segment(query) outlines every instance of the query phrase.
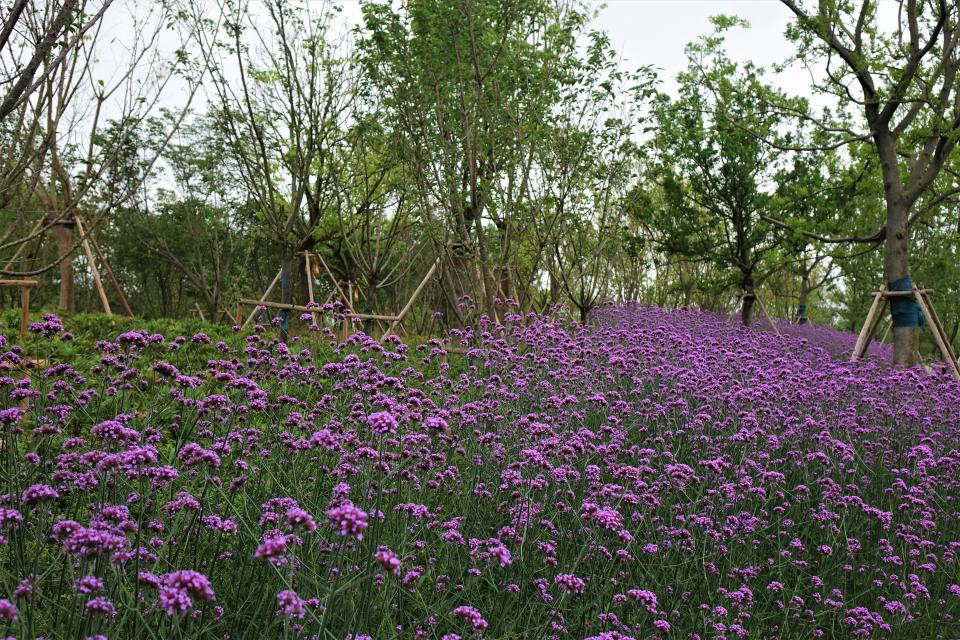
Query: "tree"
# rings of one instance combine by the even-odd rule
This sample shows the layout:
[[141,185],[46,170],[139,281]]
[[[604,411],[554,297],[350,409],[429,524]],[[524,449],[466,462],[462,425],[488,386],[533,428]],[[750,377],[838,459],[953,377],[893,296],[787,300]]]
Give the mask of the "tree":
[[[11,276],[39,276],[60,266],[60,308],[74,310],[74,252],[92,236],[97,226],[137,195],[163,148],[185,116],[203,78],[203,63],[198,64],[185,52],[197,35],[184,29],[171,3],[158,3],[140,11],[132,7],[129,21],[131,38],[122,49],[113,50],[109,66],[99,58],[109,43],[102,36],[102,16],[111,2],[105,0],[97,5],[87,2],[32,4],[13,23],[29,49],[43,50],[46,35],[56,29],[60,41],[33,65],[33,59],[21,66],[14,62],[14,82],[28,87],[13,100],[14,109],[1,123],[0,139],[9,137],[0,173],[9,168],[5,178],[0,178],[0,209],[17,198],[0,239],[0,252],[7,253],[0,274]],[[136,134],[147,127],[167,89],[174,81],[183,81],[181,102],[152,149],[135,148]],[[58,247],[51,260],[42,253],[43,239],[48,232],[56,234]],[[184,47],[169,53],[157,46],[162,34]],[[57,26],[58,15],[69,7],[67,22]],[[80,217],[85,221],[84,232],[73,236]],[[119,166],[139,153],[137,162]]]
[[[345,186],[341,205],[338,209],[336,232],[329,240],[333,244],[331,266],[339,263],[348,280],[358,282],[363,292],[363,312],[369,314],[386,311],[377,308],[381,291],[398,283],[421,267],[422,261],[415,259],[423,247],[422,238],[415,237],[416,223],[413,214],[413,190],[409,184],[409,175],[383,124],[377,121],[382,112],[378,105],[366,105],[370,113],[357,113],[353,125],[347,135],[349,149],[346,153],[342,182]],[[364,327],[369,331],[373,323],[367,320]]]
[[[829,242],[826,234],[839,235],[855,219],[876,221],[876,204],[879,196],[869,178],[874,168],[869,158],[852,157],[837,150],[828,150],[821,154],[793,153],[788,162],[774,177],[776,189],[772,203],[772,215],[764,215],[765,220],[788,232],[781,247],[782,259],[798,282],[796,317],[801,324],[808,321],[808,307],[811,295],[839,277],[838,263],[861,253],[857,248],[845,250],[846,244]],[[797,139],[813,142],[810,136],[800,129]],[[874,244],[867,251],[876,249]]]
[[[280,269],[281,303],[292,304],[296,254],[311,238],[320,221],[337,206],[341,188],[338,179],[348,111],[356,96],[356,79],[348,52],[338,50],[330,28],[335,9],[326,3],[288,2],[284,0],[267,0],[263,3],[264,17],[243,0],[227,3],[226,37],[220,42],[207,42],[206,47],[222,52],[211,66],[214,90],[220,105],[223,130],[245,185],[259,209],[259,220],[274,240]],[[281,338],[287,339],[289,311],[282,310]],[[261,17],[270,27],[258,23]]]
[[[590,32],[583,55],[569,60],[565,66],[566,76],[558,103],[549,116],[550,133],[536,154],[535,182],[544,206],[540,207],[540,223],[532,227],[537,247],[547,247],[546,263],[551,280],[578,310],[582,322],[601,300],[610,295],[620,252],[625,250],[626,199],[641,170],[640,149],[633,139],[644,119],[641,109],[654,92],[654,78],[648,67],[629,72],[620,69],[620,62],[605,33]],[[535,264],[542,260],[538,250]]]
[[[825,0],[812,9],[798,0],[780,0],[797,18],[787,34],[798,45],[797,59],[807,66],[822,65],[826,72],[815,88],[860,111],[862,128],[852,128],[838,118],[817,118],[804,111],[798,115],[816,123],[834,136],[834,146],[859,141],[870,141],[879,164],[885,205],[885,222],[874,237],[884,241],[883,273],[886,286],[892,290],[911,290],[911,234],[916,223],[941,204],[954,200],[960,189],[956,184],[938,184],[938,180],[955,151],[960,120],[960,84],[956,83],[960,62],[960,4],[946,0],[897,0],[896,27],[890,30],[881,29],[879,17],[883,5],[877,0],[843,1]],[[910,298],[895,298],[891,305],[895,364],[909,365],[917,362],[920,318],[918,307]]]
[[[50,132],[38,139],[38,133],[45,123],[45,113],[28,104],[32,98],[36,104],[63,103],[63,93],[55,97],[48,93],[50,77],[76,56],[79,49],[87,47],[112,1],[89,2],[78,0],[49,1],[41,4],[27,0],[14,0],[0,26],[0,115],[0,210],[19,195],[23,197],[23,183],[36,185],[36,178],[28,178],[30,169],[44,158],[54,138]],[[9,230],[0,240],[4,243],[9,237]]]
[[364,2],[364,30],[360,44],[365,71],[382,92],[389,125],[415,188],[416,204],[435,254],[443,256],[442,281],[448,310],[460,324],[464,321],[457,302],[468,295],[493,317],[496,313],[495,302],[501,293],[516,291],[506,280],[518,274],[521,243],[518,238],[529,224],[532,161],[539,146],[547,141],[544,123],[558,96],[561,64],[572,55],[586,18],[576,4],[551,0],[458,0],[451,2],[412,0],[398,8],[388,3]]
[[[244,272],[250,265],[250,208],[247,196],[220,131],[215,113],[198,118],[182,127],[163,155],[165,169],[169,168],[170,178],[157,191],[154,205],[133,207],[126,218],[115,220],[113,245],[126,250],[120,266],[127,264],[133,269],[145,267],[152,272],[153,264],[137,265],[133,259],[144,252],[168,266],[186,282],[190,291],[206,309],[207,317],[216,319],[226,296],[233,293],[232,299],[240,296]],[[162,295],[160,306],[169,309],[172,301]],[[150,274],[144,273],[140,280],[147,280]]]
[[[762,218],[769,211],[771,196],[766,189],[773,177],[780,153],[752,132],[762,131],[766,138],[778,137],[781,119],[765,107],[765,101],[774,91],[761,83],[760,71],[751,64],[738,65],[729,59],[722,50],[722,38],[716,34],[688,45],[688,69],[678,75],[679,95],[674,101],[662,94],[656,105],[657,128],[653,141],[656,157],[653,173],[664,190],[669,211],[655,219],[665,233],[667,250],[690,256],[710,256],[726,267],[735,270],[742,298],[741,319],[745,325],[751,322],[756,287],[766,274],[759,267],[769,253],[782,242],[784,233]],[[713,18],[719,32],[740,23],[732,18]]]

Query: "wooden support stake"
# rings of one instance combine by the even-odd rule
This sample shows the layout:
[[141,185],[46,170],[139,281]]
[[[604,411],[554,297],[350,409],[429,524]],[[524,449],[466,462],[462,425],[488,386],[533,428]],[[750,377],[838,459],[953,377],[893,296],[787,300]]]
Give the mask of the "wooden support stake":
[[[886,325],[884,331],[879,341],[881,343],[885,343],[890,331],[892,327],[892,321]],[[883,315],[885,314],[881,314],[881,316]]]
[[104,311],[106,315],[112,315],[112,311],[96,265],[90,244],[84,234],[83,225],[78,215],[75,219],[77,230],[82,239],[81,243],[87,258],[96,289],[100,298]]
[[201,321],[206,321],[205,318],[204,314],[201,308],[200,307],[198,302],[195,302],[195,310],[196,310]]
[[106,273],[117,293],[126,314],[130,317],[134,316],[127,299],[122,289],[109,264],[101,250],[95,236],[90,235],[89,239]]
[[343,290],[323,259],[321,254],[315,252],[315,255],[324,269],[334,286],[340,294],[349,311],[353,314],[352,300]]
[[862,357],[866,354],[875,337],[876,333],[883,321],[883,319],[886,314],[888,307],[891,303],[888,299],[884,299],[879,311],[875,317],[867,337],[866,342],[863,348],[863,352]]
[[37,280],[25,279],[0,279],[0,286],[19,287],[29,287],[36,286],[39,284]]
[[386,321],[389,322],[395,321],[400,316],[394,315],[375,314],[359,313],[347,314],[354,318],[366,320]]
[[[886,298],[899,297],[915,297],[914,290],[904,291],[889,291],[885,289],[881,291],[882,295]],[[918,289],[919,293],[924,294],[932,293],[935,290],[927,288],[922,289]]]
[[[259,301],[256,302],[257,306],[263,304],[281,278],[282,270],[281,269],[261,297]],[[257,311],[256,306],[250,314],[240,329],[244,329],[249,325],[256,315]]]
[[440,262],[440,258],[438,257],[419,284],[415,290],[407,303],[398,315],[396,320],[393,321],[381,338],[381,340],[390,335],[403,320],[412,307],[418,297],[439,266]]
[[21,320],[19,336],[21,341],[25,340],[27,333],[29,319],[30,299],[31,290],[30,286],[21,286]]
[[955,363],[957,362],[957,358],[956,354],[953,350],[952,345],[933,304],[928,294],[920,293],[921,296],[926,304],[931,316],[934,321],[936,329],[939,331],[943,339],[945,345]]
[[856,361],[863,357],[866,350],[867,341],[867,337],[871,332],[874,318],[878,309],[881,305],[881,300],[884,300],[885,289],[876,293],[874,300],[870,308],[866,319],[857,340],[853,353],[851,357],[851,361]]
[[[342,323],[342,328],[343,336],[341,341],[345,341],[352,332],[352,322],[349,315],[344,315]],[[352,305],[353,291],[352,286],[352,282],[347,281],[348,298],[346,302],[348,309],[351,315],[353,311]]]
[[759,304],[761,311],[772,327],[777,334],[781,335],[780,331],[776,324],[769,315],[766,310],[761,298],[754,292],[755,301]]
[[931,327],[936,342],[946,363],[950,367],[952,375],[956,380],[960,381],[960,372],[954,359],[951,351],[946,345],[940,329],[939,322],[935,322],[924,300],[924,296],[916,289],[914,289],[915,299],[919,305],[926,321]]
[[[304,252],[305,271],[305,275],[307,283],[309,303],[315,303],[314,296],[310,258],[310,252]],[[312,314],[312,321],[314,325],[318,325],[318,316],[315,310]]]
[[[310,312],[315,310],[314,308],[301,305],[281,303],[259,300],[240,298],[239,303],[247,305],[253,305],[271,308],[288,310],[306,312]],[[373,316],[370,314],[343,314],[349,317],[390,320],[388,321],[396,320],[397,316]]]

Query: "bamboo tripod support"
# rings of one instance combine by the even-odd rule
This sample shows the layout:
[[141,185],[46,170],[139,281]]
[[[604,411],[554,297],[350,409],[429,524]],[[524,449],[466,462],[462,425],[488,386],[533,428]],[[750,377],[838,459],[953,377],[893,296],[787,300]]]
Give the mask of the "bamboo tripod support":
[[[282,270],[280,270],[263,293],[260,299],[254,302],[254,308],[246,319],[241,328],[246,329],[256,316],[257,312],[257,307],[263,305],[280,279],[282,274]],[[241,299],[239,302],[250,304],[245,300]]]
[[[308,252],[304,252],[304,265],[308,291],[308,304],[315,302],[313,287],[313,277],[310,259],[312,255]],[[316,312],[312,312],[312,323],[316,326],[318,323],[318,315]]]
[[434,262],[411,296],[411,297],[392,323],[381,337],[381,341],[392,333],[401,325],[403,320],[412,307],[418,297],[426,285],[432,277],[440,265],[440,258],[438,257]]
[[[81,239],[80,243],[91,272],[91,276],[105,315],[114,315],[94,256],[97,257],[117,295],[126,315],[133,317],[133,312],[119,282],[111,268],[103,252],[91,230],[85,230],[82,216],[75,213],[72,218],[72,223],[76,228]],[[5,269],[8,270],[21,255],[26,248],[28,243],[22,243],[6,264]],[[31,234],[39,230],[47,219],[45,215],[34,227]],[[70,260],[72,256],[61,256],[65,260]],[[71,221],[67,221],[63,223],[70,225]]]
[[863,358],[880,325],[891,298],[898,297],[913,297],[918,304],[926,322],[932,329],[935,342],[945,362],[956,380],[960,381],[960,366],[949,339],[944,330],[939,317],[928,295],[934,290],[914,286],[911,291],[890,291],[883,287],[875,295],[851,356],[851,361],[856,361]]
[[74,222],[81,239],[81,245],[89,265],[92,277],[105,314],[109,316],[113,314],[94,256],[96,254],[120,300],[125,312],[129,317],[133,317],[133,313],[119,283],[94,237],[91,232],[87,233],[84,228],[84,223],[79,215],[74,215]]
[[354,295],[358,292],[348,280],[346,292],[319,253],[301,252],[305,262],[304,268],[309,299],[306,305],[288,304],[273,302],[267,300],[281,277],[282,270],[278,272],[273,280],[258,300],[239,298],[238,305],[248,305],[254,307],[242,325],[242,329],[247,328],[257,315],[257,307],[263,307],[291,311],[311,313],[314,325],[319,322],[318,309],[310,304],[315,302],[314,297],[312,260],[317,259],[335,289],[327,298],[328,303],[338,292],[345,304],[346,309],[341,330],[343,340],[349,336],[352,319],[369,320],[390,323],[380,339],[382,340],[396,331],[401,325],[418,298],[439,267],[441,259],[437,258],[415,289],[410,298],[398,314],[391,315],[355,312]]

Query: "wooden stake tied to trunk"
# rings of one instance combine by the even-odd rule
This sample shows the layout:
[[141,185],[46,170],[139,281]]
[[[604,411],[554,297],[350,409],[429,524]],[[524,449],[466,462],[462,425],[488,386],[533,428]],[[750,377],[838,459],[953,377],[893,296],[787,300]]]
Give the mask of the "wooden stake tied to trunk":
[[[75,227],[81,238],[81,245],[86,259],[89,265],[93,282],[105,314],[112,315],[112,310],[97,265],[97,259],[102,267],[116,292],[120,302],[128,316],[133,317],[133,312],[116,276],[110,266],[91,229],[85,229],[85,223],[81,215],[77,213],[70,217],[52,221],[60,228],[67,227]],[[23,242],[6,264],[5,269],[10,269],[29,244]],[[50,219],[51,213],[43,216],[33,228],[31,235],[37,232]],[[60,254],[60,258],[63,263],[68,264],[72,256],[65,254]],[[67,310],[72,311],[71,305],[67,305]],[[39,236],[42,242],[43,232]],[[30,293],[26,294],[28,301]],[[67,245],[71,243],[67,238]]]
[[880,324],[885,311],[893,298],[911,297],[915,300],[925,321],[930,327],[933,333],[934,340],[947,366],[956,380],[960,382],[960,365],[929,296],[934,290],[913,285],[912,289],[908,291],[891,291],[883,286],[875,295],[851,357],[851,361],[856,361],[864,357],[875,334]]
[[331,282],[347,306],[348,310],[352,315],[354,311],[352,299],[342,288],[320,253],[314,253],[304,252],[304,255],[310,255],[316,258],[323,268]]
[[[257,312],[257,306],[263,305],[263,304],[267,299],[274,288],[281,278],[282,270],[280,270],[264,292],[259,300],[255,302],[255,306],[243,324],[241,328],[244,329],[251,323],[256,316]],[[243,300],[238,302],[244,302]]]
[[87,257],[87,262],[90,266],[90,274],[93,278],[93,284],[97,289],[97,293],[100,297],[100,302],[103,306],[103,312],[109,316],[113,316],[113,312],[110,308],[110,300],[107,299],[107,292],[103,287],[103,283],[100,279],[100,271],[97,267],[97,262],[93,258],[93,251],[90,247],[90,243],[87,237],[84,235],[83,224],[80,220],[80,216],[74,216],[77,226],[77,231],[82,239],[80,243],[83,247],[83,251]]
[[439,256],[434,262],[411,296],[407,303],[398,315],[396,319],[392,322],[384,333],[381,339],[385,338],[391,334],[400,325],[420,294],[434,274],[439,266],[440,262]]
[[[241,298],[237,302],[242,305],[250,305],[261,306],[269,308],[307,312],[315,311],[315,308],[296,304],[289,304],[260,300]],[[396,320],[397,316],[358,313],[356,314],[351,314],[351,317],[366,319],[388,321]]]
[[[310,253],[305,251],[304,256],[305,277],[306,277],[308,292],[308,305],[315,302],[313,287],[313,275],[311,267]],[[314,325],[318,325],[318,316],[316,311],[312,311],[312,321]]]
[[851,357],[851,361],[855,361],[860,359],[865,355],[870,343],[879,323],[879,319],[883,315],[882,311],[878,314],[878,310],[885,310],[889,301],[886,295],[886,288],[884,287],[875,294],[874,300],[868,312],[867,317],[857,339],[853,353]]

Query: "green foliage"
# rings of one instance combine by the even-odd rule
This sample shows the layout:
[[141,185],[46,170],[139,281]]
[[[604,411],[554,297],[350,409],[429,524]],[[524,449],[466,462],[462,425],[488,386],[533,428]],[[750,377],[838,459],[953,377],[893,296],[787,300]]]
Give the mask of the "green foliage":
[[740,65],[730,60],[723,50],[722,32],[741,23],[735,19],[717,18],[717,32],[688,46],[688,69],[678,76],[679,90],[676,99],[661,94],[656,105],[657,128],[652,144],[658,161],[651,169],[651,178],[658,184],[662,197],[663,209],[647,211],[645,222],[657,231],[664,251],[690,258],[710,259],[745,291],[753,288],[765,259],[784,241],[784,233],[764,220],[774,207],[771,186],[782,155],[768,141],[784,136],[785,121],[765,106],[776,91],[762,82],[760,71],[748,63]]

